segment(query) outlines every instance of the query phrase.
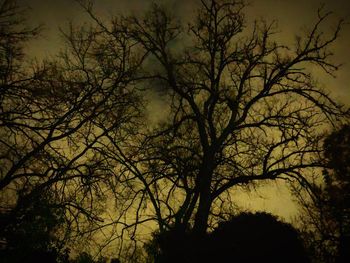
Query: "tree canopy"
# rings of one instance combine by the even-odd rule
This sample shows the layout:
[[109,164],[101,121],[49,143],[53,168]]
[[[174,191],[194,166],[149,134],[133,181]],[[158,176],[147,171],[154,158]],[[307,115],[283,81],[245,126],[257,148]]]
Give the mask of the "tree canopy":
[[[323,166],[316,157],[323,151],[320,141],[324,125],[335,123],[344,116],[345,110],[329,96],[328,92],[319,87],[311,74],[307,69],[307,65],[319,67],[327,74],[332,74],[338,67],[330,61],[331,55],[330,46],[336,40],[343,21],[341,20],[332,34],[324,34],[322,27],[330,14],[320,10],[314,26],[303,36],[297,36],[295,46],[286,46],[275,41],[275,23],[257,22],[249,29],[244,18],[244,3],[239,1],[201,1],[197,14],[187,27],[162,8],[156,5],[143,17],[124,17],[113,20],[111,28],[103,28],[112,34],[125,33],[140,49],[140,54],[146,58],[142,73],[149,79],[144,85],[153,87],[161,93],[168,110],[163,121],[151,128],[141,137],[138,151],[113,152],[114,156],[120,156],[119,162],[124,163],[128,172],[122,178],[133,183],[134,197],[140,204],[135,216],[136,220],[146,220],[147,211],[153,211],[150,217],[157,220],[160,228],[182,225],[191,228],[199,234],[207,232],[209,221],[229,208],[234,196],[231,189],[236,186],[249,185],[258,181],[279,179],[296,180],[304,185],[308,185],[307,170]],[[86,7],[87,11],[98,21],[90,8]],[[150,203],[143,211],[141,203]]]
[[[92,1],[77,1],[91,19],[91,24],[79,27],[71,24],[63,34],[65,48],[57,57],[33,64],[25,60],[23,49],[26,41],[39,33],[39,28],[26,28],[21,9],[14,0],[4,0],[0,5],[0,190],[0,198],[4,208],[15,211],[20,207],[25,211],[41,200],[41,193],[49,193],[48,212],[58,211],[66,230],[77,238],[108,227],[107,243],[120,238],[120,255],[127,239],[136,243],[141,240],[147,226],[162,233],[177,231],[189,232],[197,239],[206,235],[224,218],[233,213],[232,208],[235,201],[235,189],[242,187],[248,188],[271,180],[283,180],[311,190],[316,170],[327,166],[321,158],[325,152],[331,166],[336,167],[337,179],[344,180],[347,158],[334,158],[333,152],[338,139],[330,138],[323,144],[327,128],[348,122],[349,110],[332,98],[330,91],[323,88],[312,73],[315,68],[332,77],[339,65],[332,61],[332,46],[336,41],[344,22],[338,20],[333,31],[325,30],[332,15],[321,8],[315,14],[315,22],[291,44],[280,42],[276,23],[262,20],[248,22],[245,14],[246,2],[234,0],[199,0],[195,14],[189,22],[181,21],[164,6],[153,4],[145,14],[113,17],[109,22],[104,22],[95,14]],[[165,108],[160,119],[152,117],[152,106],[160,101]],[[29,201],[23,202],[22,195]]]

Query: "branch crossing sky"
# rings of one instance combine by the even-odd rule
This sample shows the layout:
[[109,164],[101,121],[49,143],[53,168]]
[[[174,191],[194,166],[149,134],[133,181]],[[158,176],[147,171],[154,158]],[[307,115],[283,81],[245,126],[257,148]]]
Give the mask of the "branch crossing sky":
[[[64,47],[59,29],[65,30],[71,22],[77,25],[89,22],[89,18],[75,0],[19,0],[20,5],[31,7],[28,21],[34,25],[39,24],[44,24],[42,36],[28,44],[28,52],[30,57],[39,59],[57,54],[58,51]],[[288,43],[294,40],[295,35],[312,26],[317,19],[317,9],[323,4],[318,0],[251,0],[249,5],[246,9],[246,16],[248,23],[262,18],[268,21],[278,20],[278,40]],[[343,64],[334,78],[313,72],[319,80],[320,85],[328,88],[333,97],[345,104],[350,106],[350,0],[325,0],[324,11],[333,11],[334,15],[327,25],[335,27],[337,19],[344,18],[346,22],[337,42],[333,47],[334,55],[334,62]],[[249,207],[257,206],[258,208],[267,209],[284,217],[291,217],[295,211],[296,205],[286,198],[286,190],[282,187],[269,186],[264,188],[260,194],[266,198],[252,201],[257,196],[238,195],[244,204]],[[121,14],[141,14],[152,1],[148,0],[95,0],[95,11],[100,18],[107,22],[111,16]],[[191,19],[194,15],[196,0],[159,0],[155,2],[167,5],[182,19]]]

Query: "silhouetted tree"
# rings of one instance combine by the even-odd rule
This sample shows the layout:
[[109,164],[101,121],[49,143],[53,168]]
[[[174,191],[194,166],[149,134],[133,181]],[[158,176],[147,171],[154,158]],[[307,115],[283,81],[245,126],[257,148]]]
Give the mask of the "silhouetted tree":
[[242,213],[236,216],[231,217],[228,221],[221,222],[217,228],[211,233],[203,236],[199,239],[192,232],[173,230],[155,235],[153,241],[147,244],[148,252],[155,262],[243,262],[309,262],[308,257],[298,233],[292,226],[279,220],[273,215],[261,212],[256,213]]
[[197,12],[187,27],[161,7],[155,4],[145,16],[115,17],[107,27],[94,13],[91,4],[81,3],[102,31],[112,35],[125,34],[143,59],[143,70],[138,73],[149,80],[140,83],[160,96],[166,105],[163,120],[142,130],[128,147],[104,147],[104,153],[122,165],[117,176],[120,186],[119,196],[129,200],[118,212],[118,222],[123,228],[122,233],[129,233],[132,240],[136,239],[138,227],[143,223],[156,220],[161,232],[189,227],[198,237],[205,235],[209,223],[228,210],[234,197],[233,187],[252,185],[257,182],[280,179],[296,181],[308,188],[310,171],[314,168],[324,166],[316,157],[323,151],[320,139],[323,135],[323,127],[344,117],[345,110],[329,96],[328,92],[319,87],[308,69],[310,65],[321,69],[331,76],[338,67],[330,61],[332,54],[330,47],[335,41],[341,28],[342,20],[337,24],[334,31],[328,34],[322,29],[331,14],[319,9],[314,26],[304,35],[297,36],[295,46],[286,46],[275,41],[275,23],[256,22],[249,31],[243,12],[246,3],[239,1],[206,1],[202,0]]
[[325,170],[326,182],[326,187],[325,191],[327,196],[326,202],[331,215],[334,219],[338,231],[338,240],[339,254],[336,262],[346,262],[350,261],[350,253],[349,249],[350,245],[350,125],[346,125],[337,131],[332,133],[325,141],[325,156],[328,162],[328,165],[331,170],[327,172]]
[[213,251],[213,257],[211,262],[301,262],[309,262],[308,257],[298,233],[290,224],[282,222],[271,214],[261,213],[243,213],[233,217],[227,222],[221,222],[211,235],[211,244]]
[[15,208],[7,211],[1,211],[1,224],[0,237],[4,242],[3,247],[0,248],[0,254],[3,262],[37,262],[40,260],[47,262],[55,262],[59,259],[63,260],[68,258],[67,252],[64,248],[64,241],[62,242],[59,230],[64,221],[64,211],[59,204],[55,207],[50,193],[42,193],[41,196],[33,200],[27,200],[27,196],[20,196]]
[[208,262],[208,257],[210,254],[208,249],[212,249],[209,243],[208,235],[201,236],[201,238],[199,238],[195,235],[188,229],[183,229],[173,228],[167,231],[153,233],[152,241],[151,240],[145,244],[145,249],[148,255],[148,262],[164,263],[167,262],[171,263],[180,262]]
[[[24,17],[24,10],[12,0],[0,1],[0,163],[0,198],[2,209],[9,210],[16,209],[21,194],[35,204],[43,192],[50,192],[60,200],[57,204],[65,210],[65,224],[72,236],[74,231],[79,231],[80,237],[93,222],[101,223],[100,213],[105,205],[105,193],[102,189],[112,184],[114,170],[101,149],[108,147],[107,142],[112,141],[117,145],[127,139],[136,123],[136,119],[141,115],[139,108],[140,102],[133,83],[138,62],[131,52],[132,47],[124,35],[113,36],[90,28],[77,29],[72,26],[64,35],[66,42],[66,51],[61,53],[56,59],[48,60],[36,64],[28,63],[23,51],[23,45],[38,33],[38,28],[28,29]],[[29,210],[32,206],[31,202],[21,202],[21,206],[27,205]]]
[[348,262],[350,259],[349,251],[350,241],[350,209],[349,205],[350,197],[350,161],[349,157],[350,145],[350,125],[344,125],[339,129],[331,133],[324,142],[324,160],[326,169],[323,170],[324,181],[322,185],[314,184],[312,199],[310,200],[306,198],[302,194],[298,196],[304,212],[301,216],[302,220],[305,239],[316,262]]

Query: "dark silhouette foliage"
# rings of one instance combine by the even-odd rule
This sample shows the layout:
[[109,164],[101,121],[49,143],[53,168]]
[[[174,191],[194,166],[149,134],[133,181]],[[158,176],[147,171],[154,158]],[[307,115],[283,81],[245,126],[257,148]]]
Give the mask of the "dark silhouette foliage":
[[299,262],[297,263],[309,262],[298,233],[290,224],[281,221],[271,214],[263,213],[243,213],[232,218],[227,222],[221,222],[210,237],[212,247],[214,251],[212,261],[210,262],[229,262],[244,262]]
[[59,205],[55,205],[47,193],[42,193],[42,195],[34,200],[29,200],[28,196],[21,196],[18,201],[16,207],[11,210],[2,211],[1,216],[1,223],[2,227],[0,231],[0,238],[4,241],[4,245],[0,250],[0,254],[5,262],[36,262],[40,259],[44,262],[56,262],[58,258],[63,259],[67,257],[66,251],[60,246],[60,242],[56,235],[58,228],[62,225],[63,221],[64,211]]
[[150,262],[163,263],[167,262],[171,263],[180,262],[207,262],[209,254],[208,248],[210,248],[209,239],[207,234],[199,236],[190,231],[180,228],[174,228],[169,230],[162,233],[158,233],[154,235],[153,239],[150,243],[146,244],[146,250],[150,257]]
[[324,215],[328,221],[333,227],[333,233],[329,235],[337,242],[337,251],[336,262],[350,262],[350,177],[350,124],[342,126],[339,130],[333,132],[325,141],[324,145],[326,162],[328,169],[324,171],[325,181],[326,185],[321,194],[321,206],[323,206],[324,211]]
[[331,211],[333,217],[337,223],[338,231],[338,253],[337,262],[350,262],[350,125],[346,125],[329,136],[325,142],[325,155],[328,161],[328,165],[333,171],[332,175],[329,173],[325,173],[328,178],[326,190],[328,196],[328,207]]
[[290,224],[282,222],[274,216],[265,212],[253,213],[246,212],[232,217],[229,221],[221,222],[219,225],[212,233],[199,236],[192,232],[181,229],[173,229],[164,233],[155,235],[153,240],[147,247],[149,252],[156,262],[162,263],[169,262],[255,262],[276,262],[304,263],[309,262],[309,260],[298,233]]
[[325,157],[327,161],[328,167],[334,171],[333,175],[335,179],[340,180],[345,184],[350,181],[349,176],[350,178],[350,124],[348,124],[343,126],[338,130],[330,134],[325,141],[324,146],[325,153]]
[[307,198],[301,192],[295,191],[304,213],[300,216],[301,228],[303,233],[303,237],[314,262],[325,262],[329,263],[340,262],[350,262],[350,205],[350,126],[347,124],[332,132],[324,141],[324,153],[321,158],[324,164],[323,174],[324,182],[320,185],[316,183],[312,186],[311,199]]
[[325,156],[330,170],[325,171],[326,188],[324,190],[324,206],[328,209],[330,220],[334,222],[337,230],[336,233],[337,237],[338,249],[337,262],[350,262],[350,124],[342,126],[342,128],[332,133],[325,141],[324,147],[325,149]]

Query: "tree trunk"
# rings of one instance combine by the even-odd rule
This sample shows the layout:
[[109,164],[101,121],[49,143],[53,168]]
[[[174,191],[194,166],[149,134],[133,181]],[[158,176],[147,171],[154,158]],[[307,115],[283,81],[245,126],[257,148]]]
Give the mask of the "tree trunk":
[[195,234],[201,236],[205,234],[207,229],[207,226],[211,204],[210,197],[210,193],[209,195],[205,194],[201,194],[201,195],[197,212],[195,217],[195,221],[194,225],[193,230]]
[[198,181],[198,190],[200,195],[198,209],[195,216],[195,220],[193,230],[196,235],[203,235],[206,233],[208,221],[211,205],[212,200],[211,199],[211,184],[214,167],[214,154],[205,157],[203,163],[203,164],[201,169],[199,173]]

